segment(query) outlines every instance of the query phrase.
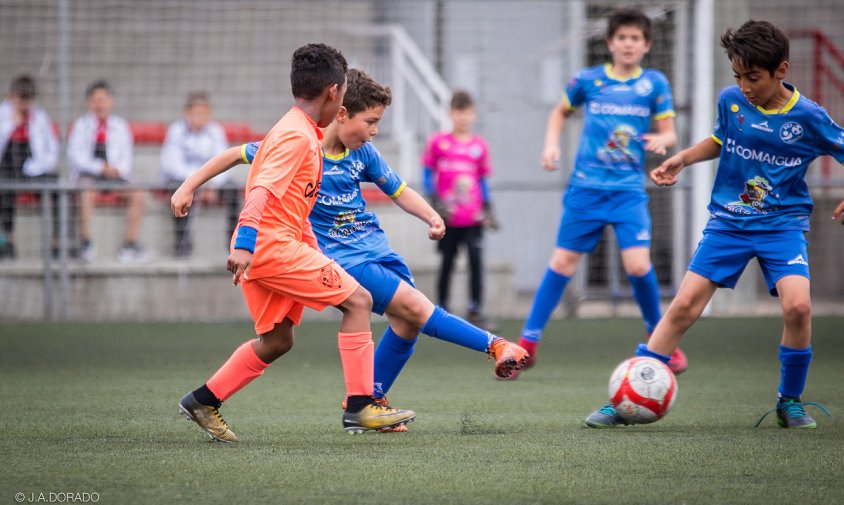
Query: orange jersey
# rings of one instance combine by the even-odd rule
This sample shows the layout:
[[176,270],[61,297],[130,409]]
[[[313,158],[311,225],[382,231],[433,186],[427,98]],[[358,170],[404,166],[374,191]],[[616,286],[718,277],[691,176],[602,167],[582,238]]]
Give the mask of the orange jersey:
[[250,274],[251,278],[275,275],[294,262],[296,243],[309,241],[312,235],[308,218],[317,196],[322,179],[321,132],[316,123],[298,107],[292,107],[278,122],[267,135],[256,154],[248,175],[246,190],[247,196],[254,186],[266,188],[272,196],[264,209],[258,229],[258,234]]

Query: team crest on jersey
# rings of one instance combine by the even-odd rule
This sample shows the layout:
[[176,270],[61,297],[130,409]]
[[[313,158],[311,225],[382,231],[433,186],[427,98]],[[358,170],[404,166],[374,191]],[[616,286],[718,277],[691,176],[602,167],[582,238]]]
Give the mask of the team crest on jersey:
[[483,152],[482,148],[478,145],[472,145],[469,150],[469,154],[472,158],[477,160],[478,159],[482,156]]
[[603,147],[599,149],[597,155],[599,159],[607,163],[630,163],[634,164],[638,163],[639,159],[638,155],[630,149],[630,142],[636,137],[637,133],[635,129],[628,125],[619,125],[612,133],[609,139]]
[[342,287],[342,280],[339,274],[333,265],[328,265],[322,268],[319,278],[320,282],[325,286],[329,288],[336,289]]
[[654,88],[653,83],[647,78],[641,78],[635,83],[633,87],[635,92],[640,96],[646,96],[652,92]]
[[363,162],[359,160],[353,160],[350,164],[349,172],[351,177],[354,179],[359,179],[359,175],[365,168]]
[[747,215],[752,214],[767,214],[767,211],[763,209],[765,199],[773,189],[768,181],[764,177],[756,176],[745,182],[744,192],[740,194],[738,201],[728,203],[725,207],[730,211],[734,213]]
[[800,140],[803,135],[803,129],[802,125],[796,122],[791,121],[784,124],[780,129],[780,137],[782,141],[788,144],[791,144]]

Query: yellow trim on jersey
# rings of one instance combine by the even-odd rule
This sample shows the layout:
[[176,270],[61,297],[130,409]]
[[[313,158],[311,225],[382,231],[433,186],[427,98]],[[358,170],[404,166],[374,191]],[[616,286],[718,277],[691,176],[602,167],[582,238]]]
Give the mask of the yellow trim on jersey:
[[792,109],[799,99],[800,95],[799,91],[794,87],[794,92],[789,100],[781,109],[777,110],[767,110],[762,107],[757,105],[756,108],[763,113],[768,115],[775,114],[786,114]]
[[622,78],[618,76],[613,72],[612,68],[612,64],[606,62],[605,67],[605,73],[608,78],[618,81],[622,82],[637,78],[641,76],[643,72],[642,67],[638,66],[632,75],[626,78]]
[[349,150],[347,147],[344,152],[337,154],[332,154],[326,153],[323,149],[323,157],[335,161],[341,160],[342,159],[349,155]]
[[249,164],[250,163],[246,155],[246,150],[247,144],[242,144],[240,151],[241,157],[244,162],[245,163]]
[[673,110],[669,110],[654,116],[654,120],[659,120],[671,117],[675,117],[677,115],[676,114]]
[[569,98],[566,92],[562,92],[561,94],[562,96],[562,100],[566,107],[566,108],[570,110],[574,110],[575,108],[571,103]]
[[407,186],[407,182],[403,182],[400,186],[393,194],[389,195],[391,199],[397,199]]
[[722,145],[723,145],[723,141],[722,140],[718,138],[713,134],[711,137],[717,144]]

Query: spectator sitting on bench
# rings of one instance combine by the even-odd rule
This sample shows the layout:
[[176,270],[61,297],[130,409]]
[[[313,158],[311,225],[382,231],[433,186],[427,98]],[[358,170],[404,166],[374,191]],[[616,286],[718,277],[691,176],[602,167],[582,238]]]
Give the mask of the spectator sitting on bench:
[[[55,173],[59,150],[59,144],[50,119],[45,111],[34,103],[37,91],[34,79],[28,75],[20,75],[13,79],[6,99],[0,105],[0,179],[4,182],[19,182],[25,178],[29,180],[55,180]],[[0,192],[0,258],[12,259],[16,257],[14,230],[16,195],[14,191],[5,190]],[[53,209],[54,213],[54,229],[57,224],[55,212],[57,208],[54,197]]]
[[[105,182],[127,184],[131,181],[133,150],[133,140],[128,124],[123,118],[112,114],[114,102],[110,85],[103,79],[91,84],[86,91],[88,112],[74,122],[68,141],[67,152],[71,175],[83,188],[79,194],[79,232],[80,244],[79,255],[85,262],[92,262],[96,256],[90,233],[90,224],[94,207],[97,183]],[[128,201],[124,240],[118,255],[120,262],[147,262],[153,260],[152,255],[141,246],[138,241],[145,205],[145,193],[141,190],[129,190],[125,193]]]
[[[161,164],[164,183],[177,187],[211,158],[228,148],[226,135],[221,125],[211,119],[212,107],[207,92],[198,91],[189,93],[184,110],[184,117],[169,126],[161,153]],[[231,237],[237,224],[240,210],[238,189],[226,185],[230,177],[226,172],[211,180],[211,188],[203,191],[198,195],[198,203],[206,204],[224,203],[228,210],[228,226],[224,240],[219,244],[228,250]],[[174,219],[175,233],[174,254],[178,257],[186,257],[190,255],[192,248],[191,214],[187,219]]]

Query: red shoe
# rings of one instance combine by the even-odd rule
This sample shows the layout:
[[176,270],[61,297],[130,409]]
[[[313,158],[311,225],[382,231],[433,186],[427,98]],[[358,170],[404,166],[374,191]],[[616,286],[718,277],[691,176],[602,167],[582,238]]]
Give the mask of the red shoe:
[[539,343],[528,340],[527,341],[524,337],[520,337],[518,345],[524,349],[529,353],[529,356],[521,370],[525,370],[534,366],[536,360],[537,350]]
[[676,376],[684,372],[688,367],[688,361],[686,355],[678,346],[672,354],[670,359],[668,363],[668,366]]

